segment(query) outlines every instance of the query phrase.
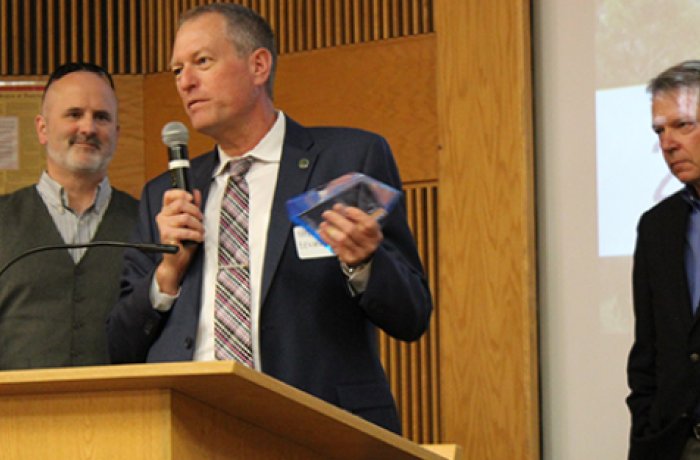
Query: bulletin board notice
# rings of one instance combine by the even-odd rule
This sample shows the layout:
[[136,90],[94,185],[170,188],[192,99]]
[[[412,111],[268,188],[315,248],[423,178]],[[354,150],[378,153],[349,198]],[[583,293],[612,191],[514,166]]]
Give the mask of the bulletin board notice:
[[0,81],[0,194],[6,194],[37,182],[42,171],[45,167],[45,158],[42,147],[39,143],[36,135],[34,119],[41,110],[41,99],[45,83],[41,81]]

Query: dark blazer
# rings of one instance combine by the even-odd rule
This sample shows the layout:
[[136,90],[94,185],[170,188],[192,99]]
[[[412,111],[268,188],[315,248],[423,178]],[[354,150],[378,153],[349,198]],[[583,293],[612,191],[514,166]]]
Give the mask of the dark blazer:
[[700,330],[697,319],[693,317],[685,267],[686,232],[691,208],[679,191],[646,212],[640,219],[634,260],[633,287],[635,322],[635,340],[628,360],[628,380],[631,391],[627,401],[632,417],[632,424],[629,459],[659,459],[678,460],[691,431],[700,388]]
[[[388,215],[383,225],[384,240],[375,254],[367,289],[361,296],[352,297],[336,257],[302,260],[298,258],[285,204],[288,199],[348,172],[362,172],[400,189],[401,183],[390,149],[383,138],[363,131],[343,128],[305,128],[287,118],[285,138],[269,228],[263,270],[260,322],[260,346],[263,372],[396,432],[400,430],[394,402],[377,354],[376,326],[397,338],[408,341],[418,339],[427,328],[432,307],[430,294],[407,222],[403,202]],[[121,298],[107,321],[111,357],[114,363],[181,361],[192,360],[200,308],[203,254],[200,248],[183,280],[180,294],[170,312],[164,314],[152,309],[148,292],[158,259],[135,251],[126,252]],[[146,184],[142,197],[139,222],[134,237],[135,241],[158,242],[155,218],[161,207],[162,195],[170,186],[169,176],[163,175]],[[192,161],[191,171],[195,186],[206,196],[218,156],[214,151]]]

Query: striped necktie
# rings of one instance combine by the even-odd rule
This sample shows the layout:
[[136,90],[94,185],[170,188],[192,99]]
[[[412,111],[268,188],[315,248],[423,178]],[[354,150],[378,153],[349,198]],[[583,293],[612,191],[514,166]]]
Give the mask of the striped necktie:
[[219,229],[218,269],[215,299],[215,356],[217,360],[235,360],[253,368],[250,306],[251,302],[250,287],[250,272],[248,238],[248,197],[249,191],[245,176],[253,162],[253,158],[247,157],[229,163],[230,175],[222,202]]

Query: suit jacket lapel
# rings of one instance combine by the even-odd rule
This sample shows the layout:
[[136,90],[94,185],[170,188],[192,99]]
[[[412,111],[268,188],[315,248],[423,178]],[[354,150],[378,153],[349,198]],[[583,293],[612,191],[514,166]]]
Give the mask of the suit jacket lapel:
[[319,152],[314,147],[313,139],[308,130],[287,117],[285,137],[273,202],[267,239],[267,244],[264,259],[260,304],[263,305],[279,264],[281,255],[291,231],[291,223],[288,218],[286,208],[286,201],[292,197],[306,190]]
[[667,260],[670,280],[668,284],[670,288],[669,294],[673,299],[671,303],[681,310],[677,314],[689,331],[697,321],[697,318],[693,318],[692,309],[685,265],[685,258],[687,231],[689,215],[688,205],[679,194],[675,198],[674,207],[671,211],[671,215],[667,222],[661,223],[660,231],[665,234],[667,243],[665,260]]
[[[218,153],[215,148],[212,152],[206,153],[200,161],[193,162],[193,166],[190,171],[193,187],[202,193],[202,198],[201,209],[204,209],[208,195],[214,170],[218,164]],[[183,279],[182,290],[182,296],[186,302],[191,305],[200,305],[202,285],[204,254],[203,248],[200,247],[197,251],[191,264],[188,270],[193,276],[187,276]]]
[[200,190],[202,194],[202,201],[201,208],[204,209],[208,195],[213,173],[219,162],[218,150],[215,148],[214,150],[204,155],[200,163],[196,163],[196,167],[192,168],[191,172],[193,187]]

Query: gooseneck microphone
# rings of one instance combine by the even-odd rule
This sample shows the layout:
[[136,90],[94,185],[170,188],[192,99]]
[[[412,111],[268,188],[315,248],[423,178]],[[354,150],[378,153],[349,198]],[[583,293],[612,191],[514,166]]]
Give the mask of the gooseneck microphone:
[[108,247],[133,248],[146,253],[166,253],[173,254],[177,253],[179,249],[177,245],[148,243],[130,243],[115,241],[94,241],[89,243],[77,244],[62,244],[41,246],[29,249],[19,254],[4,265],[0,270],[0,277],[13,265],[25,257],[35,253],[46,251],[64,249],[75,249],[95,247]]
[[189,138],[189,134],[186,126],[180,122],[174,121],[166,124],[163,128],[161,134],[163,143],[168,147],[169,163],[169,170],[171,174],[172,186],[192,193],[192,189],[189,174],[189,169],[190,165],[188,155],[187,145]]

